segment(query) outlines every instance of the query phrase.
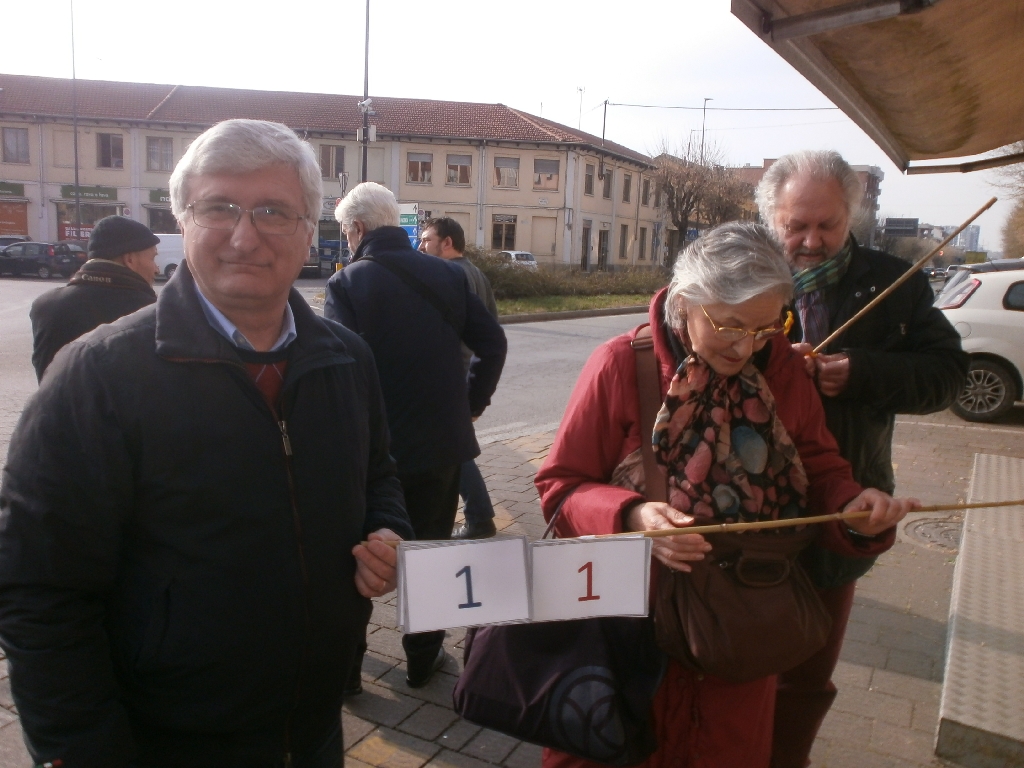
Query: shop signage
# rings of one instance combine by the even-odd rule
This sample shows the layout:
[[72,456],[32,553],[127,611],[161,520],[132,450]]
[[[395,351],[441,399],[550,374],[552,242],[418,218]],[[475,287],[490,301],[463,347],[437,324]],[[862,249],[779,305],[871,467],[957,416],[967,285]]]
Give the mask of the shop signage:
[[24,197],[24,185],[15,183],[5,182],[0,182],[0,196],[9,197]]
[[149,195],[149,200],[151,203],[166,204],[170,204],[170,195],[169,190],[159,189],[150,190]]
[[322,214],[334,216],[333,215],[338,203],[338,198],[333,196],[325,196],[322,200]]
[[[118,200],[117,188],[113,188],[97,186],[78,186],[78,192],[81,200],[89,201],[98,200]],[[73,200],[76,196],[76,189],[74,185],[61,185],[61,197],[66,200]]]

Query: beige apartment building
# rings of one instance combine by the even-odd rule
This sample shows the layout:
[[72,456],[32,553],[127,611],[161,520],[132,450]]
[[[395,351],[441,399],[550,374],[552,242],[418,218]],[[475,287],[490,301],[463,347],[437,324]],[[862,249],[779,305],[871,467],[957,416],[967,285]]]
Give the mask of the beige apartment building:
[[[47,78],[0,74],[0,234],[25,234],[36,240],[72,239],[78,235],[77,216],[81,205],[81,236],[87,237],[95,220],[116,213],[141,221],[158,233],[176,231],[168,200],[169,174],[193,139],[214,123],[231,118],[267,119],[285,123],[313,145],[320,158],[325,194],[316,240],[325,256],[337,252],[340,235],[333,214],[336,199],[360,180],[362,149],[356,139],[363,120],[355,96],[277,92]],[[367,178],[389,187],[406,207],[416,204],[419,217],[450,215],[464,225],[468,241],[488,250],[531,250],[541,264],[606,268],[664,263],[667,239],[662,211],[657,202],[650,158],[625,147],[503,105],[373,97],[371,122],[376,134],[368,149]],[[77,116],[78,186],[75,190],[75,112]]]

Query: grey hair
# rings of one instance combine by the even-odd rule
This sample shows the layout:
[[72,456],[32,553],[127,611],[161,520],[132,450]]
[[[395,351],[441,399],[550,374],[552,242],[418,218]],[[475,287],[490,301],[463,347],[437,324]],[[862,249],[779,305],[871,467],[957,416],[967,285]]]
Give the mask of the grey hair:
[[665,304],[665,320],[670,327],[680,331],[685,323],[683,312],[684,304],[720,304],[735,305],[769,292],[776,292],[785,303],[794,295],[791,271],[778,242],[764,225],[744,222],[730,222],[710,230],[689,245],[676,260]]
[[350,227],[354,221],[360,221],[368,232],[384,226],[399,226],[399,206],[393,193],[382,185],[372,182],[363,182],[354,187],[342,200],[335,210],[335,218],[345,227]]
[[783,156],[775,161],[765,173],[756,190],[755,198],[762,219],[769,227],[774,227],[778,193],[791,178],[804,176],[820,181],[835,180],[843,190],[847,208],[848,219],[851,224],[860,216],[864,192],[863,187],[856,173],[837,151],[829,150],[804,150]]
[[243,174],[257,171],[275,164],[287,164],[297,171],[305,203],[305,215],[309,217],[311,226],[318,219],[322,205],[323,188],[320,166],[313,148],[283,124],[259,120],[233,119],[218,123],[194,140],[176,166],[170,178],[169,187],[173,215],[181,222],[189,203],[189,181],[195,176],[209,174]]

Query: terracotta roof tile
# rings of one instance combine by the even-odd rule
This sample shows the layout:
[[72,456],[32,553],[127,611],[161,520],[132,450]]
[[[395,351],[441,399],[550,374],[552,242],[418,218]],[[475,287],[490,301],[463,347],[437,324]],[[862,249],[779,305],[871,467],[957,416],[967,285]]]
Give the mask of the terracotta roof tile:
[[[363,123],[357,95],[315,94],[85,80],[76,81],[78,114],[80,118],[194,125],[202,128],[233,117],[279,121],[298,131],[354,133]],[[583,145],[597,149],[602,146],[599,138],[500,104],[372,97],[378,136],[414,136]],[[66,79],[0,74],[0,115],[7,114],[70,117],[72,113],[72,81]],[[643,164],[651,164],[648,156],[608,141],[603,147],[610,153]]]

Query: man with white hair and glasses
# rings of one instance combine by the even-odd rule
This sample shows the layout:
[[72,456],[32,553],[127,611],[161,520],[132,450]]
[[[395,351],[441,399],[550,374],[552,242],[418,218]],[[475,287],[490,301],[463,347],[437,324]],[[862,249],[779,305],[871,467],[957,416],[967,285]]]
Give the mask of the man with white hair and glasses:
[[[500,325],[471,290],[464,271],[454,264],[416,251],[399,223],[399,207],[393,194],[383,186],[368,181],[355,187],[338,205],[335,212],[354,255],[352,263],[328,281],[325,314],[360,334],[372,349],[379,373],[392,439],[392,448],[416,539],[449,539],[458,506],[460,466],[480,453],[471,422],[488,406],[499,379],[506,355],[506,339]],[[444,663],[444,631],[404,635],[403,642],[407,660],[407,685],[423,687]],[[358,657],[347,688],[352,695],[361,691]],[[462,353],[463,342],[475,356],[467,382]]]
[[[896,413],[926,414],[947,408],[960,392],[969,365],[958,335],[941,312],[932,307],[934,296],[925,275],[915,274],[816,356],[811,351],[910,268],[909,264],[889,254],[862,246],[850,232],[861,211],[863,189],[855,171],[834,151],[802,151],[778,159],[765,174],[756,191],[761,218],[774,230],[794,274],[796,322],[789,335],[795,349],[804,354],[808,373],[814,377],[824,405],[827,426],[836,439],[842,456],[851,463],[855,481],[893,494],[895,486],[891,449]],[[853,602],[856,579],[870,567],[874,559],[844,559],[814,547],[804,556],[834,622],[828,644],[809,660],[779,677],[772,759],[772,768],[805,768],[818,729],[838,692],[830,677],[836,665]]]
[[388,429],[372,354],[362,339],[336,323],[318,318],[291,286],[303,266],[321,204],[321,173],[313,149],[282,124],[233,119],[212,127],[192,143],[169,180],[173,211],[184,232],[186,258],[154,304],[71,343],[52,365],[14,433],[0,494],[0,641],[9,658],[12,691],[34,763],[70,766],[262,766],[339,768],[344,760],[339,716],[344,685],[371,609],[370,599],[395,588],[395,550],[383,540],[412,536],[389,448]]

